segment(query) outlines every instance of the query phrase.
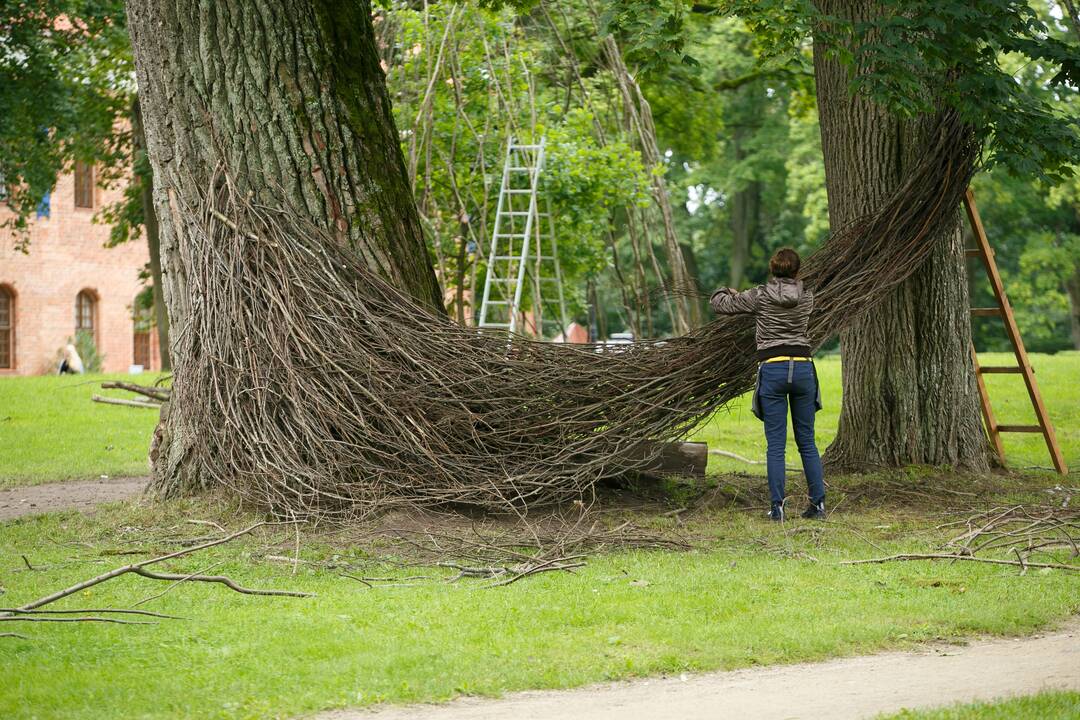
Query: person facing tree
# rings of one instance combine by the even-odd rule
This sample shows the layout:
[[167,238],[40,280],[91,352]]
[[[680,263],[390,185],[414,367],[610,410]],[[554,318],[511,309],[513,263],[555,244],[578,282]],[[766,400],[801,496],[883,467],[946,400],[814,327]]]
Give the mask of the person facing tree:
[[801,516],[810,519],[825,519],[825,493],[822,464],[814,437],[815,412],[822,407],[819,385],[806,327],[815,301],[813,294],[797,277],[800,263],[799,255],[791,248],[782,248],[773,255],[769,263],[772,278],[765,284],[743,292],[723,287],[712,294],[710,304],[715,313],[723,315],[748,314],[755,316],[757,356],[760,363],[752,404],[754,415],[763,421],[767,444],[767,472],[771,503],[769,517],[776,522],[784,520],[786,421],[789,399],[795,437],[807,480],[810,504]]

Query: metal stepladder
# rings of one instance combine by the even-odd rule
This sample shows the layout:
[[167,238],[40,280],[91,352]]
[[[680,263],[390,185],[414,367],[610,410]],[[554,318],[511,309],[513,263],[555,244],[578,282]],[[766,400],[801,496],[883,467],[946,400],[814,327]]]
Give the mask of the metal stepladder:
[[[976,243],[976,248],[966,250],[966,256],[980,258],[989,280],[997,305],[993,307],[971,308],[971,317],[1001,317],[1017,361],[1016,366],[980,366],[974,345],[971,349],[983,415],[989,440],[1001,463],[1005,464],[1004,450],[1000,433],[1009,432],[1042,433],[1055,469],[1062,475],[1067,474],[1067,469],[1050,420],[1044,404],[1010,304],[980,217],[975,205],[973,192],[969,188],[963,200]],[[1001,373],[1022,374],[1037,420],[1037,425],[1004,425],[998,423],[991,406],[984,375]]]
[[[544,212],[539,211],[540,180],[545,158],[545,139],[536,144],[516,144],[512,137],[508,142],[498,200],[478,326],[505,329],[512,333],[517,332],[519,323],[523,320],[522,297],[527,275],[532,283],[533,333],[543,339],[545,325],[558,324],[560,333],[566,326],[566,311],[552,215],[549,202],[545,202]],[[548,319],[543,316],[544,293],[552,284],[557,294],[559,318]],[[545,238],[548,246],[545,253]]]

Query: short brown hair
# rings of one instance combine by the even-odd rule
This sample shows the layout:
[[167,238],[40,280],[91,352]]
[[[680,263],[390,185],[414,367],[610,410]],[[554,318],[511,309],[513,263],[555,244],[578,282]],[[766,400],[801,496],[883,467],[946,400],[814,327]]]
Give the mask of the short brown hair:
[[769,262],[770,271],[774,277],[783,278],[795,278],[799,270],[801,261],[797,252],[790,248],[785,247],[778,250],[772,257]]

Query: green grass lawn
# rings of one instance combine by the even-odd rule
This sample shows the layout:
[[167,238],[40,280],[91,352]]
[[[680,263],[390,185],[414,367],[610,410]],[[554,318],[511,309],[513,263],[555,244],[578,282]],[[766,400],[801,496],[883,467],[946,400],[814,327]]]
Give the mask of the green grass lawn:
[[111,379],[126,380],[151,385],[158,375],[120,375],[13,377],[0,378],[0,485],[33,484],[58,480],[96,478],[100,476],[136,476],[148,474],[147,451],[157,416],[154,411],[93,403],[90,399],[93,393],[131,398],[127,393],[100,390],[100,382]]
[[[244,718],[279,717],[333,706],[439,700],[459,695],[492,695],[529,688],[566,688],[608,679],[802,661],[985,633],[1025,633],[1080,610],[1080,580],[1061,571],[1032,572],[1022,577],[1012,568],[971,564],[903,564],[838,566],[836,560],[887,551],[924,550],[942,539],[931,520],[895,511],[871,510],[845,516],[842,524],[777,526],[744,511],[716,510],[699,514],[685,529],[701,537],[700,548],[686,553],[634,551],[595,556],[577,575],[547,573],[504,588],[482,589],[478,581],[369,588],[334,571],[302,565],[294,576],[288,563],[260,561],[265,552],[291,555],[292,533],[282,529],[173,562],[167,569],[182,573],[212,568],[250,586],[312,590],[313,599],[243,597],[220,587],[186,584],[141,607],[190,618],[143,626],[6,623],[32,639],[0,639],[0,718],[136,717]],[[182,520],[215,512],[211,505],[183,502],[151,507],[123,504],[86,517],[66,512],[4,524],[0,553],[4,603],[13,606],[138,558],[169,549],[162,536],[201,534]],[[125,607],[165,589],[166,584],[128,575],[58,603],[56,607]],[[360,550],[310,537],[301,543],[303,559],[320,559],[334,553],[363,558]],[[371,559],[366,575],[441,572],[387,566]],[[675,521],[652,515],[653,525]],[[38,569],[27,570],[22,554]]]
[[883,716],[878,720],[1074,720],[1080,717],[1080,692],[1048,691],[1036,695],[993,702],[964,704],[951,707],[926,711],[904,711],[895,715]]
[[[126,607],[168,588],[169,593],[140,607],[187,617],[146,626],[6,622],[0,631],[22,633],[30,639],[0,638],[0,718],[282,718],[329,707],[440,700],[460,695],[495,695],[519,689],[573,687],[601,680],[811,660],[907,646],[930,640],[958,640],[980,633],[1023,634],[1080,612],[1080,575],[1048,569],[1019,574],[1015,568],[971,563],[900,563],[843,567],[837,561],[892,553],[934,551],[947,536],[939,525],[976,503],[980,508],[1015,502],[1046,502],[1045,489],[1062,481],[1045,471],[965,481],[967,491],[986,484],[980,497],[943,494],[910,504],[863,492],[877,483],[900,482],[928,493],[949,483],[933,470],[922,469],[892,478],[830,477],[835,512],[828,523],[773,525],[749,505],[764,503],[764,483],[755,478],[722,477],[712,502],[677,527],[696,542],[692,552],[633,551],[594,555],[577,574],[543,574],[503,588],[483,589],[477,581],[369,588],[328,568],[268,561],[265,554],[292,555],[294,536],[281,528],[175,561],[160,569],[179,573],[212,570],[251,586],[307,590],[318,595],[309,599],[242,596],[218,586],[162,583],[127,575],[57,603],[56,608]],[[0,524],[0,605],[15,606],[123,564],[176,549],[175,539],[211,532],[187,519],[214,519],[236,529],[250,519],[227,502],[211,498],[155,504],[124,503],[103,508],[90,516],[59,512]],[[0,379],[0,448],[0,477],[12,482],[141,473],[155,413],[89,403],[94,387],[64,378]],[[1080,353],[1033,358],[1069,462],[1080,468]],[[307,534],[300,541],[300,558],[317,562],[337,554],[354,560],[365,575],[450,574],[445,569],[404,567],[341,535]],[[710,444],[758,459],[765,454],[760,425],[740,403],[701,431]],[[829,440],[839,405],[839,365],[835,359],[819,363],[827,407],[819,417],[819,440]],[[993,391],[1002,420],[1025,423],[1026,396],[1019,378],[1003,377]],[[616,511],[605,521],[614,524],[628,518],[653,529],[674,529],[679,521],[660,512],[683,502],[673,494],[662,507]],[[1008,437],[1010,456],[1016,466],[1047,464],[1040,437]],[[1041,696],[1001,707],[1055,706],[1071,699]],[[727,488],[742,482],[750,503],[731,501]],[[736,462],[729,469],[764,472]]]

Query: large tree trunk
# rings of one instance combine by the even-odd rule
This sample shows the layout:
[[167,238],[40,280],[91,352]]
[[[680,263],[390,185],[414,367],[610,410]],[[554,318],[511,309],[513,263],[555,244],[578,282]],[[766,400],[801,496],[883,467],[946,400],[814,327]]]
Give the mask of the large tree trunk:
[[1069,279],[1066,284],[1068,295],[1070,302],[1070,327],[1072,340],[1074,349],[1080,350],[1080,267],[1077,268]]
[[759,241],[759,215],[761,200],[761,184],[757,181],[751,181],[742,189],[735,192],[732,198],[732,213],[731,222],[733,243],[730,261],[730,274],[729,285],[733,288],[740,288],[746,278],[746,271],[752,245]]
[[[432,307],[442,309],[442,296],[430,264],[408,181],[375,44],[369,4],[292,0],[127,0],[127,13],[136,63],[146,136],[155,179],[154,196],[160,227],[163,287],[173,331],[173,361],[178,371],[171,403],[209,395],[209,389],[185,386],[181,368],[204,341],[187,331],[191,308],[188,278],[199,271],[200,262],[185,250],[191,246],[186,208],[198,207],[214,181],[215,171],[223,165],[238,189],[256,201],[290,210],[329,230],[337,242],[354,250],[370,267]],[[166,405],[152,450],[155,488],[168,494],[200,487],[205,483],[187,457],[205,428],[186,427]]]
[[[977,390],[970,353],[971,331],[959,207],[954,225],[936,239],[935,249],[926,264],[870,314],[841,336],[843,401],[837,437],[826,453],[826,462],[843,467],[900,466],[910,464],[946,465],[984,471],[988,466],[987,444],[980,417]],[[894,190],[923,151],[929,124],[925,118],[902,120],[865,97],[851,95],[848,68],[817,43],[813,52],[831,226],[836,229],[881,205]],[[874,0],[825,0],[817,3],[825,13],[858,21],[870,19],[881,5]]]

